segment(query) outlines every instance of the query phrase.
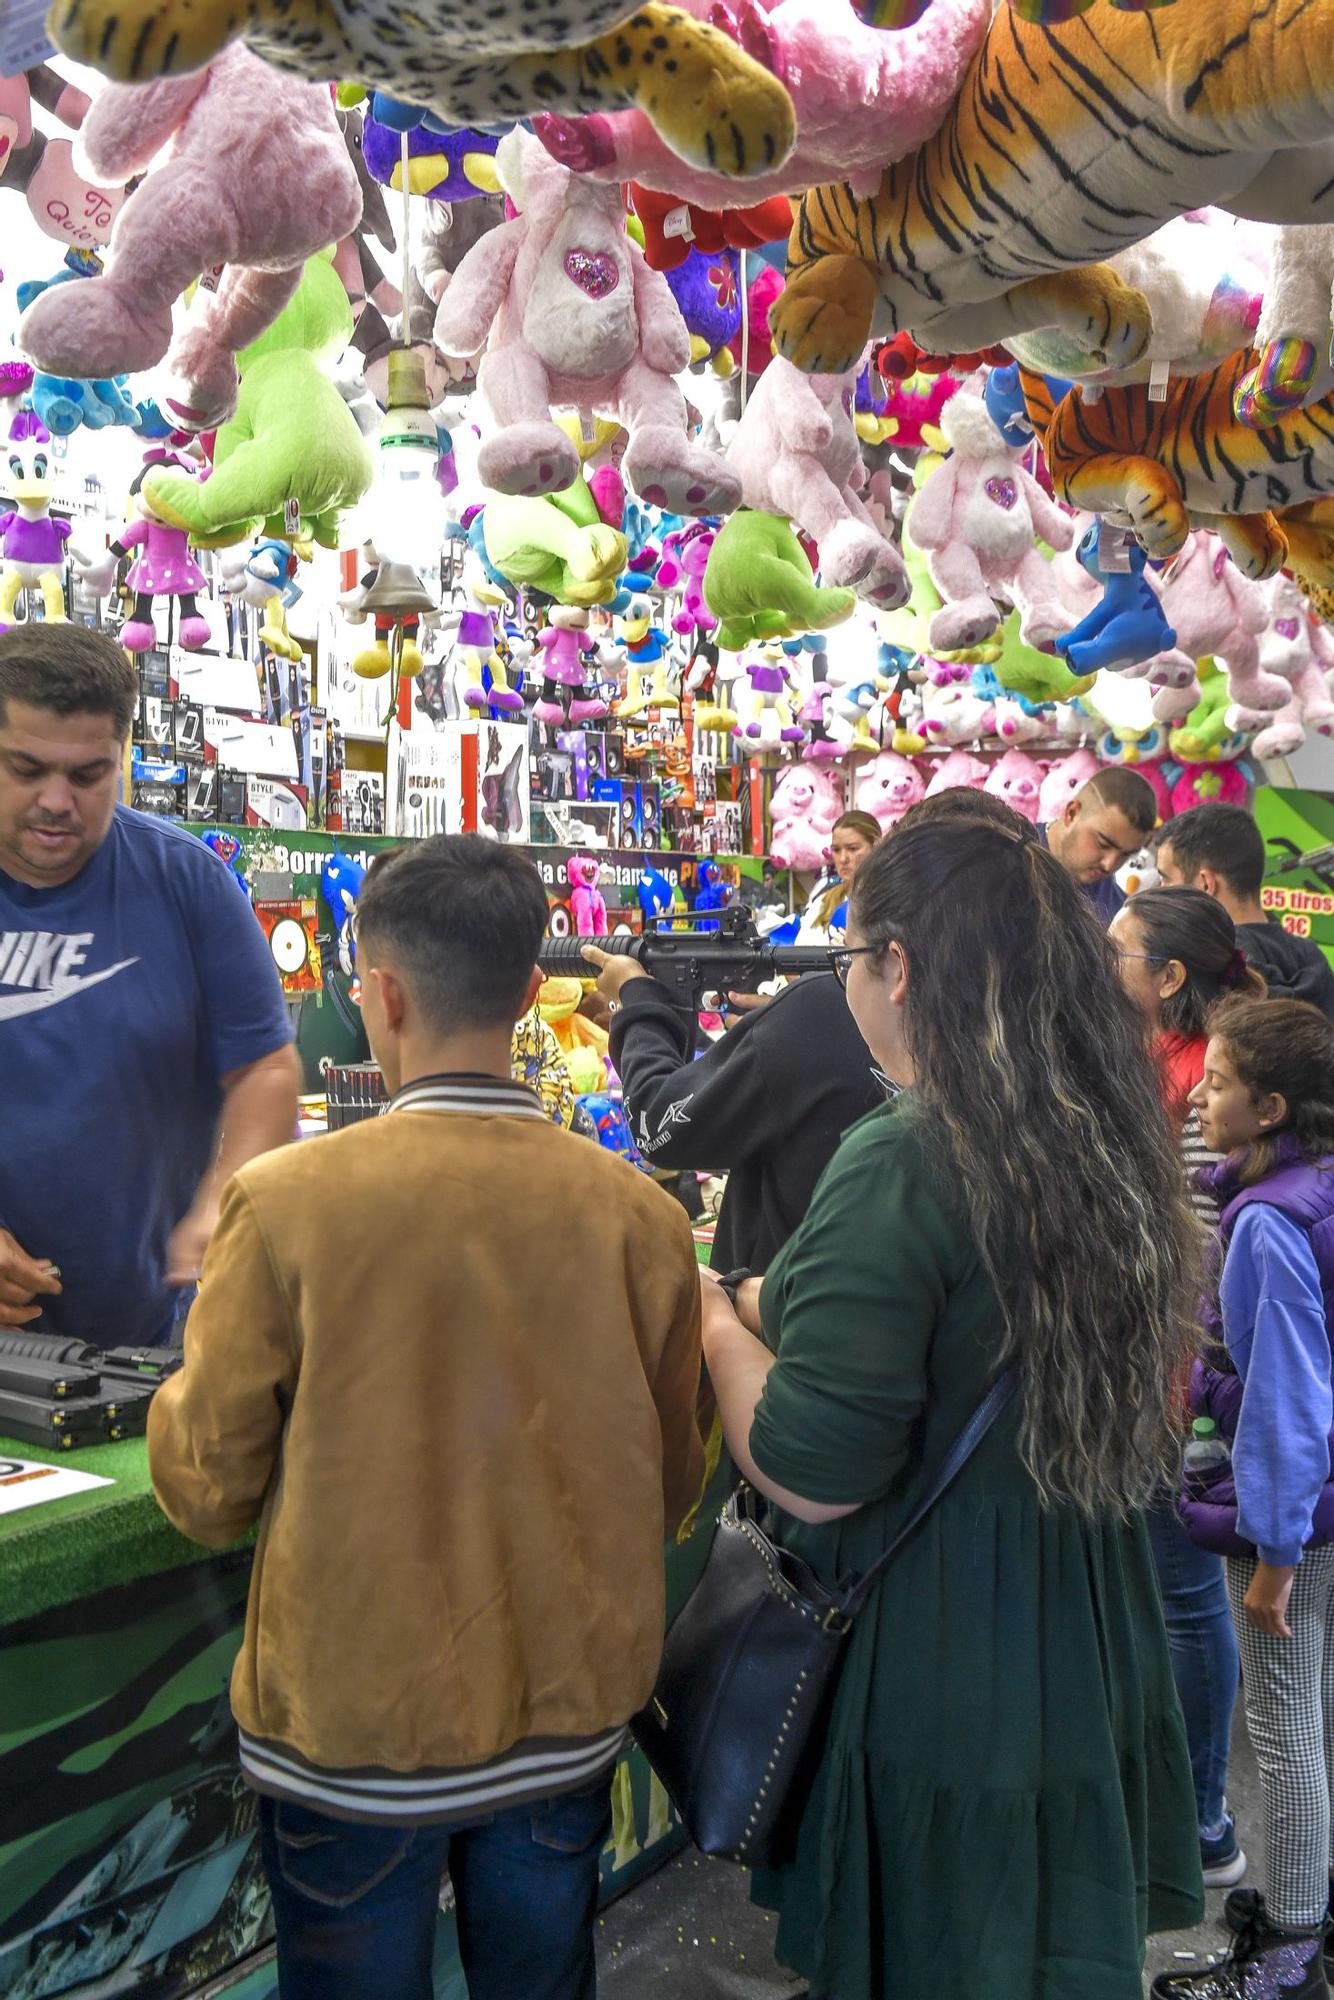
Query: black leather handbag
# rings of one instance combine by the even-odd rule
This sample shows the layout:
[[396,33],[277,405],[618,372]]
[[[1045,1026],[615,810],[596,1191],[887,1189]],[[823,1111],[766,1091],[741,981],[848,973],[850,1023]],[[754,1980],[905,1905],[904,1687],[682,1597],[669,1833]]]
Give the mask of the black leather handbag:
[[630,1727],[700,1851],[757,1867],[782,1859],[795,1831],[816,1737],[835,1685],[853,1620],[891,1562],[957,1477],[1016,1391],[1017,1379],[1012,1369],[999,1377],[949,1450],[922,1500],[866,1574],[850,1573],[831,1588],[822,1584],[803,1560],[776,1543],[763,1524],[768,1504],[744,1484],[726,1503],[697,1586],[670,1626],[654,1694]]

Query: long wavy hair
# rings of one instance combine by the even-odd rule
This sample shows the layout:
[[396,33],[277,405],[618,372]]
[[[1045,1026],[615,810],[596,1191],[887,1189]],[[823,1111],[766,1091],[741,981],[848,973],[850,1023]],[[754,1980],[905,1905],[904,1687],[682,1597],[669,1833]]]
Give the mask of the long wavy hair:
[[867,946],[901,945],[909,970],[905,1025],[916,1076],[913,1096],[926,1138],[961,1187],[961,1203],[999,1300],[1003,1325],[1000,1360],[1018,1363],[1022,1385],[1021,1450],[1043,1501],[1068,1501],[1087,1514],[1124,1513],[1145,1502],[1173,1467],[1176,1450],[1168,1385],[1195,1348],[1200,1245],[1138,1012],[1118,981],[1112,949],[1075,882],[1025,827],[1013,829],[959,818],[924,821],[895,831],[858,870],[850,923]]

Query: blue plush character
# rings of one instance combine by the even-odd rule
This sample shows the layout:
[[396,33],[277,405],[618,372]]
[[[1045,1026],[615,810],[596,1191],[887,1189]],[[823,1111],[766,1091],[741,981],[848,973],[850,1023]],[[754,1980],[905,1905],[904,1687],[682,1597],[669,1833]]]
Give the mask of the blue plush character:
[[646,929],[660,928],[659,920],[670,913],[674,907],[675,893],[672,886],[659,870],[646,865],[638,876],[637,897],[644,916]]
[[970,679],[972,689],[984,702],[993,703],[1002,698],[1014,701],[1028,717],[1037,717],[1050,714],[1054,703],[1034,703],[1030,698],[1002,682],[990,666],[980,665],[973,668]]
[[[704,859],[699,864],[697,874],[697,886],[694,898],[695,912],[720,910],[729,906],[732,900],[732,889],[722,878],[721,865],[713,859]],[[700,922],[692,928],[701,933],[720,930],[720,920],[712,919]]]
[[[1009,444],[1017,446],[1025,443],[1033,437],[1034,431],[1025,406],[1018,363],[1012,363],[1004,367],[989,370],[983,394],[986,406],[993,422]],[[1055,404],[1059,403],[1071,389],[1071,382],[1052,376],[1044,376],[1044,380]]]
[[[82,380],[62,378],[35,369],[30,394],[32,405],[41,421],[54,436],[67,436],[82,425],[95,430],[117,425],[134,426],[137,407],[125,388],[125,377]],[[16,287],[17,302],[21,313],[51,286],[73,282],[89,273],[71,268],[62,270],[49,280],[24,281]]]
[[367,871],[361,864],[336,849],[322,870],[321,885],[323,897],[333,917],[336,931],[337,953],[340,970],[350,976],[355,969],[356,951],[353,923],[356,904]]
[[240,867],[241,845],[237,837],[221,829],[213,829],[200,836],[203,842],[224,864],[243,894],[249,899],[250,891]]
[[1168,623],[1158,597],[1144,575],[1147,559],[1137,542],[1122,533],[1120,539],[1129,568],[1104,567],[1101,539],[1104,533],[1120,534],[1095,521],[1079,543],[1078,558],[1085,571],[1104,586],[1101,600],[1076,626],[1055,641],[1056,650],[1066,659],[1072,671],[1082,676],[1102,670],[1123,671],[1174,647],[1177,633]]

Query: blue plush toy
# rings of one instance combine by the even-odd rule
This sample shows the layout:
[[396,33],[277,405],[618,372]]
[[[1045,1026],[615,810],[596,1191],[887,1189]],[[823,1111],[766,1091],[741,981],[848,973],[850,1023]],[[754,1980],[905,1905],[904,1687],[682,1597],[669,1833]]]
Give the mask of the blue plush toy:
[[[994,423],[1009,444],[1017,446],[1027,443],[1034,435],[1033,426],[1027,414],[1017,362],[989,370],[983,393],[986,408]],[[1071,389],[1071,383],[1061,378],[1045,376],[1044,380],[1055,404],[1059,403]]]
[[[84,380],[61,378],[35,370],[29,395],[36,414],[52,435],[67,436],[82,425],[95,430],[117,425],[136,427],[137,407],[125,387],[125,377]],[[16,288],[17,303],[21,312],[54,285],[75,282],[86,273],[64,268],[49,280],[22,281]]]
[[203,842],[223,863],[241,891],[249,901],[250,889],[240,869],[241,845],[236,836],[220,829],[213,829],[200,836]]
[[357,900],[367,872],[362,865],[336,849],[324,866],[321,877],[322,894],[334,920],[336,935],[336,947],[340,969],[349,976],[355,969],[356,951],[353,921]]
[[1101,600],[1075,627],[1054,642],[1074,673],[1082,675],[1104,670],[1123,671],[1174,647],[1176,632],[1168,623],[1159,599],[1144,576],[1147,560],[1143,549],[1127,535],[1120,538],[1130,569],[1104,567],[1100,540],[1106,529],[1097,521],[1086,532],[1079,545],[1078,558],[1084,570],[1104,587]]
[[[697,872],[697,886],[694,898],[695,912],[720,910],[729,906],[733,895],[731,887],[723,880],[720,864],[711,858],[700,861]],[[701,933],[720,930],[720,921],[714,919],[699,922],[693,928]]]
[[646,929],[661,927],[659,920],[671,912],[676,901],[673,887],[659,870],[646,864],[639,876],[637,886],[637,897],[644,916]]

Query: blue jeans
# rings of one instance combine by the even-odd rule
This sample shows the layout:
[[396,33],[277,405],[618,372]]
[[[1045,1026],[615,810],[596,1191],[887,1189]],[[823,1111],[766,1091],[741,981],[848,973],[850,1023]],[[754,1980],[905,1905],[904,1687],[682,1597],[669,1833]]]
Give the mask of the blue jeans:
[[1232,1721],[1239,1684],[1238,1648],[1228,1600],[1222,1559],[1194,1546],[1180,1523],[1172,1496],[1163,1496],[1148,1510],[1146,1519],[1156,1565],[1176,1683],[1185,1721],[1201,1829],[1215,1830],[1222,1820]]
[[261,1844],[274,1907],[281,2000],[433,2000],[431,1971],[440,1883],[448,1866],[456,1897],[459,1950],[471,2000],[596,2000],[594,1939],[600,1853],[610,1827],[610,1775],[592,1789],[501,1812],[467,1828],[407,1828],[342,1822],[295,1804],[260,1799]]

